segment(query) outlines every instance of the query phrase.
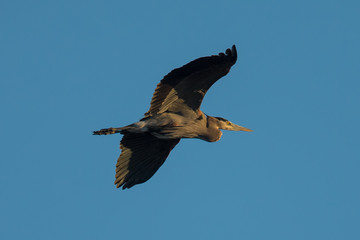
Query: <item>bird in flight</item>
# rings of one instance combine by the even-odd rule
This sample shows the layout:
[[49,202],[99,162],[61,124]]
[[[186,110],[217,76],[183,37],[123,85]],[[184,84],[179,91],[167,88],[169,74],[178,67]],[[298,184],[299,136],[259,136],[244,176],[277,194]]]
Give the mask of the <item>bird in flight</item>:
[[174,69],[162,79],[156,88],[151,101],[150,108],[145,114],[145,116],[137,122],[120,128],[108,128],[93,132],[94,135],[106,135],[119,133],[124,135],[120,143],[121,153],[117,161],[115,180],[114,184],[119,188],[125,189],[144,182],[151,178],[164,162],[173,148],[177,145],[182,138],[196,138],[211,142],[218,141],[221,137],[222,133],[219,129],[238,131],[253,131],[249,129],[235,124],[222,117],[214,117],[204,114],[199,108],[206,93],[213,84],[219,79],[227,74],[235,63],[237,59],[237,52],[234,44],[231,49],[227,49],[225,53],[199,58],[179,68]]

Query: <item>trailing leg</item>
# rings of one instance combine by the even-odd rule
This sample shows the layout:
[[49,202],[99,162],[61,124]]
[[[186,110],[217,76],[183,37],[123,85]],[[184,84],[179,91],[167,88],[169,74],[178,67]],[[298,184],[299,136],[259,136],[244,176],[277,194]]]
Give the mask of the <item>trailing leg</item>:
[[93,131],[93,135],[108,135],[117,133],[121,133],[120,132],[122,128],[108,128],[106,129],[102,129],[98,131]]

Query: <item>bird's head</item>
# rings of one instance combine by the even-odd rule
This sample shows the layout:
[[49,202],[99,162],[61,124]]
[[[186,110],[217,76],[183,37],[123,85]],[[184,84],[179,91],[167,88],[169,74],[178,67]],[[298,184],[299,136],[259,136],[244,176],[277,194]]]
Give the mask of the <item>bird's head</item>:
[[221,117],[215,117],[218,121],[218,127],[219,129],[235,131],[245,131],[249,132],[252,131],[252,130],[238,125],[233,123],[226,119]]

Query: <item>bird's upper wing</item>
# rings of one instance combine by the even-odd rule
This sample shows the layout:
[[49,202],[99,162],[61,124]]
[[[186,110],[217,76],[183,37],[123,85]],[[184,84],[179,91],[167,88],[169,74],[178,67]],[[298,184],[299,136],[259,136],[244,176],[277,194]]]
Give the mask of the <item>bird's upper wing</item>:
[[133,186],[144,182],[151,178],[164,162],[168,156],[170,152],[181,139],[160,139],[153,136],[148,133],[126,133],[122,139],[120,145],[122,151],[118,159],[116,166],[116,178],[115,183],[118,187],[122,186],[123,189],[132,187]]
[[181,113],[185,115],[198,110],[205,95],[209,88],[219,79],[228,73],[232,65],[234,65],[237,59],[237,54],[235,44],[230,51],[228,48],[225,53],[220,53],[217,55],[199,58],[179,68],[173,70],[163,78],[159,84],[158,84],[151,101],[151,105],[149,111],[144,115],[147,117],[167,111]]

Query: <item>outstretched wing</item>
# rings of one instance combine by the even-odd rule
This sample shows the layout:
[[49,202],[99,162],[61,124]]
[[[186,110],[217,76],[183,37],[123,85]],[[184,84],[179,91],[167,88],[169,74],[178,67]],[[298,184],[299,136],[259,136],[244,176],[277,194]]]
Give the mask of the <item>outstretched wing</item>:
[[149,111],[144,115],[147,117],[167,111],[176,112],[185,115],[190,114],[198,110],[205,95],[208,90],[217,80],[226,75],[237,60],[237,54],[235,45],[233,45],[231,50],[227,49],[225,53],[221,53],[212,56],[199,58],[179,68],[172,70],[169,74],[165,76],[157,86],[151,101],[151,105]]
[[168,156],[170,152],[181,139],[159,139],[147,133],[126,133],[123,137],[120,144],[120,148],[122,151],[118,159],[116,166],[116,178],[115,183],[119,189],[122,185],[122,189],[129,188],[133,186],[144,182],[151,178],[164,162]]

